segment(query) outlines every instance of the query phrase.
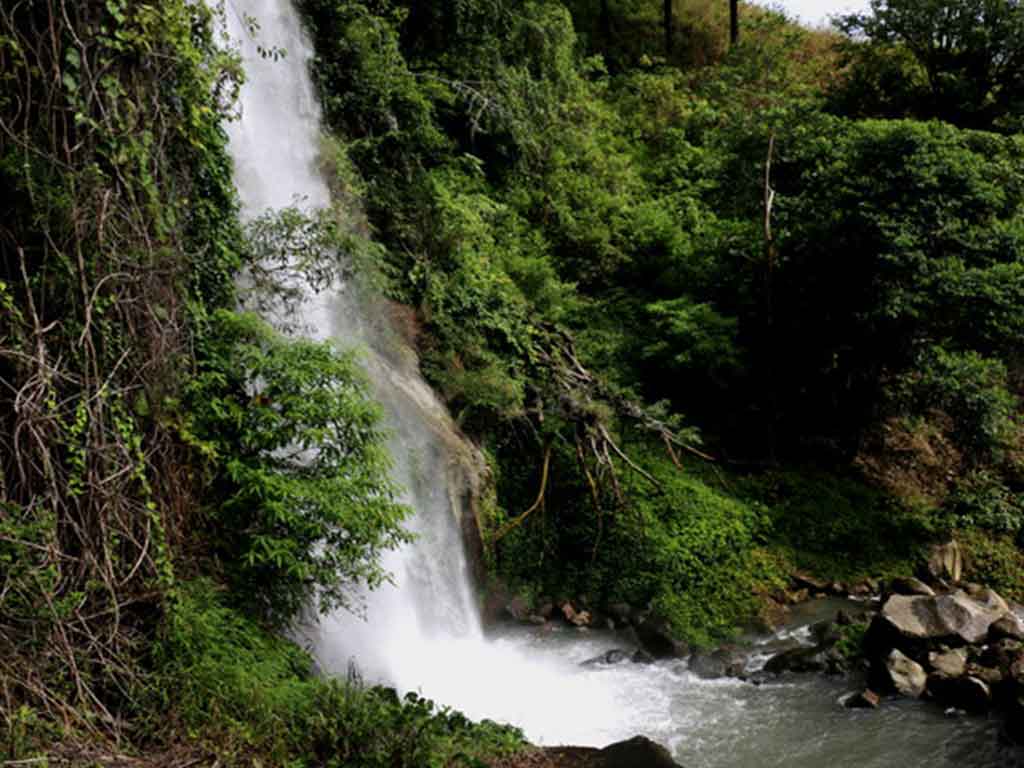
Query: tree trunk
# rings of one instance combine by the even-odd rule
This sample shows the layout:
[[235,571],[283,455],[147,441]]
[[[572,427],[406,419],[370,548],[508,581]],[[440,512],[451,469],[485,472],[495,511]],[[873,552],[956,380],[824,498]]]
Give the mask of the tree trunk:
[[730,42],[733,46],[738,42],[739,34],[739,23],[738,0],[730,0]]
[[666,59],[671,57],[673,50],[673,33],[674,23],[673,4],[672,0],[664,0],[663,6],[665,45],[665,53]]
[[611,25],[609,4],[609,0],[601,0],[600,4],[599,25],[603,44],[606,52],[611,42]]

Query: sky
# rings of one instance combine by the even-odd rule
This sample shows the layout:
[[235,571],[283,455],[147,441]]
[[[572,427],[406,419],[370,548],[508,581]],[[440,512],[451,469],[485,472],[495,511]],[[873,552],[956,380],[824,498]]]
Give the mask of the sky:
[[798,16],[803,22],[813,25],[827,25],[828,17],[833,14],[862,11],[868,7],[868,0],[757,0],[758,4],[770,6],[781,6],[788,14]]

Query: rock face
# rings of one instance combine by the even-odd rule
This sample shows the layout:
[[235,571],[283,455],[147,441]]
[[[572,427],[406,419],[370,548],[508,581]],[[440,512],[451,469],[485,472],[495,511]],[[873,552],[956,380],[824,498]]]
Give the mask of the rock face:
[[980,643],[986,640],[990,626],[1008,612],[1005,601],[989,589],[970,596],[959,590],[954,592],[938,596],[914,596],[894,595],[885,603],[872,628],[875,635],[883,634],[896,637],[882,638],[883,642],[895,640],[894,645],[899,645],[900,638],[910,642],[931,643],[944,642],[953,645],[967,645]]
[[596,657],[581,662],[581,666],[608,666],[626,662],[630,657],[626,651],[619,649],[612,649]]
[[923,667],[895,648],[886,659],[885,667],[888,677],[888,681],[895,690],[905,696],[913,698],[920,697],[927,687],[927,676]]
[[889,589],[892,594],[910,596],[916,595],[933,597],[936,593],[933,589],[919,579],[912,577],[901,577],[892,580],[889,585]]

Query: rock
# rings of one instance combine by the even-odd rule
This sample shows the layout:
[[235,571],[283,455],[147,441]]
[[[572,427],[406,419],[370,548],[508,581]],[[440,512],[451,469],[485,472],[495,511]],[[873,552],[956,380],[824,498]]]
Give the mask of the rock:
[[842,635],[836,623],[828,620],[824,620],[816,623],[811,626],[811,633],[819,646],[826,647],[830,647],[838,642]]
[[797,572],[792,575],[792,581],[800,588],[820,592],[827,592],[829,588],[829,582],[815,577],[809,574]]
[[963,573],[964,561],[962,550],[958,542],[953,540],[947,543],[933,546],[929,554],[926,567],[929,575],[934,579],[945,580],[955,583],[960,582]]
[[1004,675],[1002,671],[996,667],[986,666],[972,663],[967,666],[967,675],[978,679],[990,686],[996,686],[1003,681]]
[[889,592],[896,595],[904,595],[911,596],[916,595],[933,597],[936,593],[933,589],[919,579],[912,577],[897,577],[889,582],[888,587]]
[[843,596],[847,595],[849,591],[847,587],[843,582],[837,581],[831,581],[828,586],[828,592],[834,596]]
[[650,654],[642,649],[637,649],[631,657],[631,662],[638,664],[651,664],[655,662],[654,657]]
[[853,618],[844,608],[837,611],[835,622],[838,626],[850,626],[855,623]]
[[630,622],[633,611],[632,607],[628,603],[620,602],[608,605],[606,611],[615,621],[619,626],[627,626]]
[[920,697],[927,687],[927,675],[921,666],[897,649],[893,649],[885,661],[885,669],[887,673],[888,681],[895,690],[905,696],[912,698]]
[[619,649],[612,649],[596,657],[581,662],[581,666],[607,666],[622,663],[628,660],[629,656],[626,651]]
[[989,627],[1006,612],[1000,606],[1006,604],[990,590],[986,594],[973,598],[961,591],[935,597],[895,595],[888,599],[871,625],[869,645],[877,647],[879,642],[904,647],[906,641],[912,644],[945,642],[952,645],[979,644],[987,638]]
[[995,642],[1003,639],[1024,640],[1024,623],[1014,614],[1008,612],[990,625],[988,637],[989,642]]
[[667,621],[658,617],[650,616],[635,626],[639,646],[656,658],[684,658],[689,655],[689,647],[686,643],[675,638],[672,633]]
[[928,677],[927,688],[930,697],[943,704],[974,713],[986,712],[991,706],[992,698],[990,686],[983,681],[973,676],[966,676],[955,678],[950,678],[938,672]]
[[928,659],[929,665],[934,671],[950,678],[954,678],[962,676],[966,672],[967,656],[966,651],[958,649],[941,652],[933,652],[929,654]]
[[849,592],[851,596],[862,597],[867,597],[874,593],[873,592],[871,585],[866,582],[861,582],[851,587]]
[[1007,638],[1003,638],[989,643],[978,656],[978,662],[984,665],[997,667],[1007,670],[1019,659],[1024,658],[1024,641]]
[[737,677],[743,673],[747,657],[735,646],[726,645],[711,651],[697,651],[692,654],[689,661],[689,669],[693,674],[702,679],[717,679],[725,677]]
[[642,736],[637,736],[629,740],[613,744],[599,751],[600,760],[599,764],[600,768],[682,768],[673,759],[666,748]]
[[806,602],[810,599],[810,591],[805,588],[800,589],[785,593],[786,601],[788,604],[793,605]]
[[880,702],[880,696],[869,689],[864,689],[863,691],[855,693],[846,698],[843,702],[844,707],[854,709],[878,709]]
[[801,647],[783,651],[770,658],[764,666],[764,671],[773,674],[780,674],[784,672],[794,672],[801,673],[825,671],[830,664],[824,649],[819,647],[811,648]]
[[571,623],[576,614],[576,610],[570,601],[562,601],[559,605],[559,610],[566,621]]
[[543,626],[547,623],[547,619],[544,616],[536,614],[532,614],[527,618],[528,623],[539,626]]

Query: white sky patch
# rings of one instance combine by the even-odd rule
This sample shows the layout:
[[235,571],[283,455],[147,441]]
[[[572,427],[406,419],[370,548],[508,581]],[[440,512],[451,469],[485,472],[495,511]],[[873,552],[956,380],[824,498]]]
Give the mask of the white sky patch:
[[868,0],[757,0],[758,4],[771,7],[781,7],[789,16],[797,16],[804,23],[811,26],[829,26],[829,16],[854,12],[862,12],[868,8]]

